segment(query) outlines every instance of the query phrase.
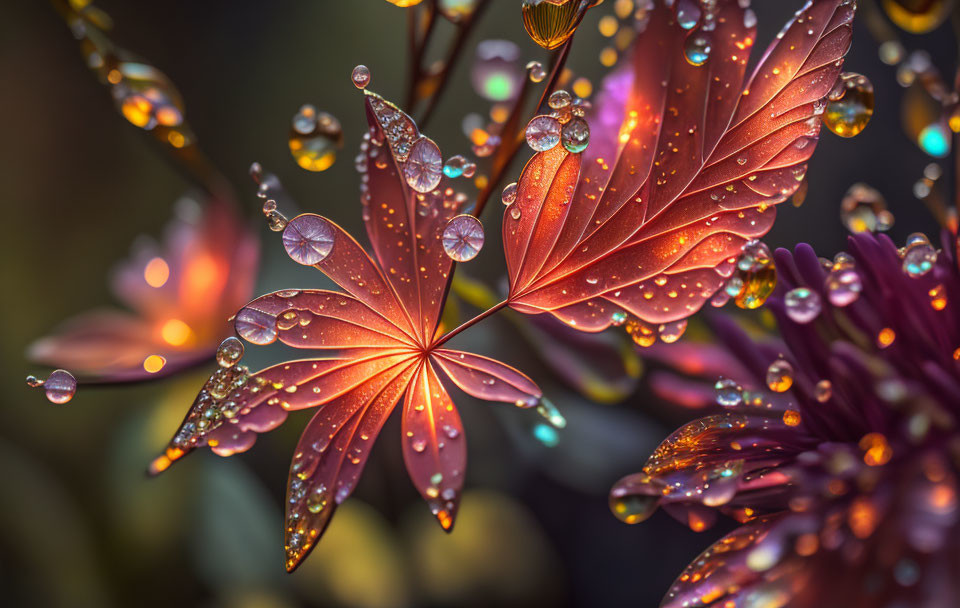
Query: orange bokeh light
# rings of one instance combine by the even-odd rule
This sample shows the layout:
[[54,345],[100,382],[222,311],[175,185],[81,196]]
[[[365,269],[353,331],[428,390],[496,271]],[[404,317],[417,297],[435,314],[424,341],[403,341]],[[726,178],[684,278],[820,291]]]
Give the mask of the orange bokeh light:
[[147,264],[144,270],[144,278],[148,285],[155,288],[161,287],[168,281],[170,272],[168,264],[162,257],[153,257]]

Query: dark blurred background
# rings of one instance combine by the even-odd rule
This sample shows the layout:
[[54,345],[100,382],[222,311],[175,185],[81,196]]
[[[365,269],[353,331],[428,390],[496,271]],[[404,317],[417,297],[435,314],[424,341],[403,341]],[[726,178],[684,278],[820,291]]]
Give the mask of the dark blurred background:
[[[648,454],[678,423],[694,415],[658,404],[641,384],[632,397],[615,406],[591,403],[560,384],[502,320],[467,338],[471,349],[512,362],[541,383],[571,422],[556,448],[544,448],[529,435],[529,413],[456,396],[470,440],[470,471],[455,534],[443,534],[410,484],[402,465],[396,419],[383,430],[355,496],[339,509],[322,543],[300,571],[286,576],[282,561],[282,500],[289,460],[304,418],[300,416],[260,440],[251,452],[229,459],[199,453],[156,480],[145,479],[144,467],[169,439],[209,369],[139,386],[82,389],[67,406],[53,406],[23,384],[24,374],[42,371],[24,361],[25,346],[69,315],[112,302],[107,275],[138,234],[160,235],[175,200],[190,187],[140,131],[118,118],[107,90],[92,78],[65,23],[46,2],[7,2],[0,26],[0,112],[4,135],[0,153],[2,272],[0,454],[0,603],[13,606],[342,606],[359,607],[537,605],[655,605],[684,566],[724,531],[724,524],[698,535],[661,513],[642,525],[626,526],[609,514],[605,492],[620,476],[639,470]],[[354,64],[365,63],[372,71],[371,89],[400,102],[404,91],[407,28],[401,10],[382,0],[287,2],[104,1],[97,4],[115,19],[114,41],[151,61],[175,82],[186,100],[186,116],[211,160],[230,178],[262,236],[264,254],[258,290],[313,286],[318,278],[290,263],[262,220],[246,169],[254,159],[276,172],[303,209],[325,214],[359,236],[358,177],[351,162],[364,128],[361,98],[348,79]],[[776,247],[806,241],[830,257],[845,244],[838,203],[851,183],[864,180],[884,193],[897,220],[890,234],[900,244],[910,232],[938,229],[911,187],[930,161],[901,128],[901,93],[892,68],[878,61],[877,44],[859,22],[845,68],[868,76],[877,90],[876,114],[864,133],[848,141],[825,131],[808,173],[809,193],[801,209],[785,203],[767,243]],[[518,0],[496,0],[482,21],[428,132],[447,155],[470,152],[459,123],[466,112],[486,113],[489,105],[472,94],[467,72],[473,45],[484,38],[508,38],[522,45],[525,60],[547,58],[523,32]],[[291,116],[305,102],[332,113],[342,121],[347,144],[332,170],[308,174],[293,163],[286,142]],[[596,59],[604,43],[596,23],[611,7],[590,10],[576,37],[569,66],[598,85],[604,70]],[[907,49],[926,48],[945,75],[955,71],[955,47],[949,25],[921,38],[903,35]],[[756,1],[762,48],[801,4],[799,0]],[[465,270],[495,286],[503,270],[493,213],[485,251]],[[278,360],[275,353],[248,349],[251,366]],[[941,185],[953,184],[949,161]]]

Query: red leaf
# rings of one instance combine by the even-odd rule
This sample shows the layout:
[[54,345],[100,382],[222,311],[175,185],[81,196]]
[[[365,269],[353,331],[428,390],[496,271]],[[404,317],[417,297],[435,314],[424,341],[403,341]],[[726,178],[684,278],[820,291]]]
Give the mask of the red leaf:
[[[510,281],[510,306],[527,314],[550,312],[568,324],[587,331],[599,331],[609,326],[615,313],[626,311],[650,323],[664,323],[684,318],[697,311],[725,281],[744,242],[767,233],[775,217],[772,206],[786,200],[799,186],[818,137],[824,101],[837,78],[850,40],[854,5],[844,0],[818,0],[799,13],[769,50],[741,91],[746,63],[755,34],[748,11],[735,1],[718,2],[713,29],[688,32],[678,25],[672,10],[659,5],[651,10],[625,65],[610,77],[591,121],[592,141],[582,158],[559,147],[534,155],[521,174],[515,206],[505,212],[503,234]],[[685,59],[684,44],[691,36],[709,37],[711,50],[706,64],[694,66]]]

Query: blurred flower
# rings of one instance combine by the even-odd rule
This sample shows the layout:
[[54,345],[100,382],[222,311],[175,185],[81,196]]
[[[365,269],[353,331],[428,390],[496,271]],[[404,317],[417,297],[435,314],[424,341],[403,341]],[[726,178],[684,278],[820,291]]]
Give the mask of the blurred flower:
[[136,242],[130,259],[120,264],[113,274],[111,285],[117,298],[134,312],[111,309],[88,311],[68,320],[50,334],[34,342],[28,349],[28,357],[38,363],[69,369],[88,381],[103,382],[132,381],[169,374],[212,357],[218,345],[231,331],[227,319],[251,297],[257,268],[258,244],[232,205],[213,197],[203,209],[193,199],[185,198],[178,203],[176,216],[168,227],[162,247],[146,237]]
[[[960,391],[960,283],[954,237],[945,232],[943,252],[934,252],[930,269],[922,275],[903,269],[911,248],[927,241],[917,236],[901,251],[885,236],[863,233],[850,237],[850,251],[832,261],[818,259],[809,246],[800,244],[793,255],[781,249],[775,255],[782,281],[767,306],[776,317],[783,341],[754,342],[730,319],[715,320],[718,339],[738,361],[715,386],[721,412],[684,425],[659,446],[640,473],[623,478],[611,492],[611,509],[631,524],[647,518],[659,505],[697,531],[712,525],[718,510],[746,524],[710,547],[678,578],[664,600],[663,606],[955,606],[960,600],[958,583],[960,518],[957,499],[960,447],[958,395]],[[836,272],[855,272],[860,282],[855,297],[837,297]]]

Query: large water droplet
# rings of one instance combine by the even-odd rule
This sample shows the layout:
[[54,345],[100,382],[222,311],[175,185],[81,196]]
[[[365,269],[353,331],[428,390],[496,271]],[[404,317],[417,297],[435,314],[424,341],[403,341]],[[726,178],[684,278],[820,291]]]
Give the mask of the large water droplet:
[[766,381],[767,385],[772,391],[780,393],[787,391],[793,385],[794,375],[794,370],[791,364],[787,361],[783,359],[777,359],[769,365],[766,374]]
[[561,140],[563,145],[566,150],[572,153],[579,153],[584,151],[589,144],[590,134],[589,124],[583,118],[575,117],[568,122],[562,127],[561,134]]
[[32,387],[37,388],[42,387],[46,397],[51,403],[59,405],[65,404],[71,400],[75,394],[77,389],[77,382],[74,376],[69,372],[62,369],[58,369],[51,373],[49,377],[44,381],[40,380],[33,376],[27,376],[27,384]]
[[541,115],[533,118],[528,124],[525,131],[526,140],[529,146],[534,150],[538,152],[546,151],[553,148],[560,142],[561,136],[561,125],[555,118],[545,115]]
[[276,320],[272,315],[246,306],[237,315],[234,322],[236,330],[241,337],[254,344],[265,345],[273,343],[277,339]]
[[439,149],[433,141],[425,137],[421,137],[412,146],[403,168],[404,177],[408,185],[417,192],[424,193],[430,192],[438,186],[441,179],[443,164],[443,160]]
[[805,287],[799,287],[791,290],[784,296],[784,303],[787,315],[795,322],[801,324],[805,324],[810,322],[816,318],[821,312],[821,300],[819,295],[815,292]]
[[478,219],[470,215],[457,215],[448,222],[441,235],[441,242],[445,252],[453,261],[462,262],[472,260],[483,247],[485,236],[482,224]]
[[834,133],[843,137],[852,137],[858,134],[865,128],[873,114],[874,106],[874,92],[872,84],[865,76],[853,73],[842,73],[830,94],[829,99],[822,119],[823,123]]
[[312,266],[324,260],[332,250],[335,239],[335,230],[327,220],[315,214],[302,214],[290,220],[283,232],[282,238],[283,244],[290,258],[302,265]]
[[244,346],[242,342],[235,337],[231,336],[222,341],[216,353],[216,360],[220,367],[225,368],[230,368],[236,365],[242,359],[244,352]]
[[351,76],[351,80],[358,89],[364,89],[369,85],[371,78],[370,70],[364,65],[357,65],[353,70]]

